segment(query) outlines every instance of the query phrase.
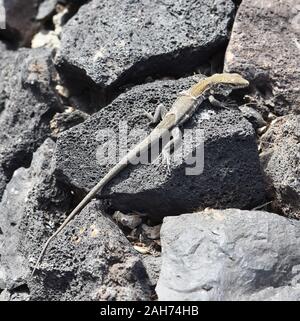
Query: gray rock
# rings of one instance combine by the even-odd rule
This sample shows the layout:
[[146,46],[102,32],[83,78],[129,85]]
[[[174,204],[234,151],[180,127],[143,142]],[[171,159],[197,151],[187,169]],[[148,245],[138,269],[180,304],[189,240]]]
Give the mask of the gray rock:
[[300,28],[299,20],[300,16],[299,0],[289,0],[285,1],[277,0],[244,0],[240,5],[233,29],[225,60],[224,70],[239,72],[252,82],[254,91],[253,95],[261,98],[262,103],[278,114],[283,115],[295,110],[299,111],[300,99],[300,89],[299,85],[300,71],[299,67],[300,53],[300,44],[299,40]]
[[133,230],[142,223],[142,219],[139,215],[135,214],[124,214],[119,211],[116,211],[113,215],[112,217],[116,222],[122,226],[130,229]]
[[17,40],[21,46],[29,46],[33,35],[39,28],[39,23],[35,20],[36,12],[37,14],[38,5],[42,0],[3,0],[6,16],[6,29],[0,30],[0,37],[3,37],[10,41],[14,42]]
[[11,296],[8,290],[7,291],[6,289],[2,291],[0,295],[0,302],[7,301],[9,301],[11,297]]
[[147,272],[151,286],[154,288],[156,287],[161,269],[161,256],[155,256],[147,254],[145,255],[143,255],[142,260],[143,258],[143,263]]
[[262,116],[258,111],[251,107],[245,105],[240,107],[239,108],[243,115],[253,126],[255,130],[256,130],[261,127],[266,126],[267,123],[266,122]]
[[1,50],[0,65],[0,126],[1,130],[0,135],[0,200],[5,186],[17,168],[29,166],[32,157],[32,153],[45,139],[50,133],[49,123],[54,114],[60,110],[61,106],[55,90],[53,89],[54,77],[54,68],[52,64],[51,51],[44,49],[39,49],[33,50],[23,49],[17,52],[8,51],[4,49]]
[[146,237],[151,240],[156,240],[160,239],[160,234],[161,224],[154,226],[150,226],[146,224],[142,224],[141,228]]
[[[115,88],[132,83],[139,83],[149,76],[176,76],[193,71],[226,44],[235,9],[234,5],[231,1],[213,0],[202,0],[192,2],[188,0],[175,1],[143,0],[138,1],[124,0],[116,5],[114,1],[108,0],[94,0],[82,6],[78,12],[67,24],[62,35],[61,51],[57,58],[57,65],[72,90],[78,94],[91,89],[92,85]],[[93,107],[99,107],[99,98],[95,101],[85,102]]]
[[12,292],[6,289],[0,294],[0,301],[29,301],[30,296],[29,298],[28,290],[27,286],[21,286],[12,291]]
[[67,20],[77,11],[79,7],[90,0],[40,0],[41,3],[40,3],[36,17],[36,20],[43,20],[48,18],[54,13],[56,9],[56,5],[60,5],[68,7],[69,14],[67,14]]
[[48,17],[53,13],[55,12],[55,8],[58,1],[59,0],[44,0],[39,6],[37,16],[36,14],[36,19],[38,20],[42,20],[47,18]]
[[30,274],[45,241],[57,229],[73,206],[70,190],[66,188],[53,177],[54,164],[51,159],[56,144],[49,139],[34,154],[31,166],[27,169],[21,168],[16,170],[13,177],[7,186],[0,207],[0,228],[2,232],[0,236],[0,286],[4,290],[2,299],[11,301],[40,300],[140,300],[149,299],[154,290],[139,254],[132,247],[124,235],[109,217],[103,216],[96,202],[89,205],[51,244],[34,278],[29,278]]
[[213,210],[197,213],[165,218],[162,228],[162,269],[156,290],[159,300],[252,300],[300,300],[300,287],[299,283],[300,271],[300,223],[268,212],[250,211],[243,211],[234,209],[226,210]]
[[[186,165],[173,162],[171,166],[171,175],[167,174],[166,166],[146,165],[129,166],[105,187],[102,194],[110,197],[114,208],[124,213],[134,211],[149,214],[154,218],[182,213],[205,207],[232,207],[251,208],[264,202],[264,186],[253,128],[237,109],[218,109],[204,103],[199,109],[198,113],[185,125],[185,129],[194,130],[204,130],[205,139],[204,148],[204,172],[200,175],[186,175]],[[128,136],[128,147],[135,145],[141,138],[141,130],[146,134],[150,132],[147,119],[141,114],[146,110],[153,112],[159,103],[163,103],[166,107],[170,106],[181,91],[188,88],[194,81],[193,77],[174,81],[160,81],[136,87],[115,99],[110,105],[93,115],[85,122],[61,134],[57,140],[56,161],[57,165],[56,172],[57,177],[64,182],[87,192],[104,176],[116,161],[115,155],[111,152],[106,159],[99,159],[99,149],[106,144],[109,150],[113,151],[113,143],[110,139],[115,137],[117,141],[119,135],[123,138],[130,132]],[[201,141],[195,139],[195,146],[186,141],[183,142],[194,151],[199,147]],[[100,137],[101,130],[113,130],[104,140]],[[120,132],[120,121],[126,121],[128,126],[127,133],[124,123]]]
[[111,218],[103,214],[99,202],[93,201],[81,212],[51,244],[35,277],[29,283],[31,294],[31,300],[109,300],[149,300],[151,293],[150,282],[141,258]]
[[73,108],[69,108],[64,111],[65,112],[55,114],[53,118],[50,123],[50,127],[52,132],[53,137],[55,138],[59,135],[58,134],[68,129],[81,123],[86,120],[89,116],[89,115],[79,110],[77,110]]
[[270,197],[274,198],[272,204],[278,212],[279,211],[289,217],[300,218],[300,174],[299,170],[300,158],[300,147],[299,143],[300,139],[300,115],[290,115],[279,118],[270,126],[268,130],[261,138],[261,142],[263,150],[260,156],[269,187]]
[[70,198],[69,191],[65,190],[57,185],[53,176],[53,168],[51,161],[55,146],[54,142],[48,139],[34,154],[30,169],[20,168],[16,170],[4,193],[0,207],[0,228],[2,232],[0,235],[0,283],[2,288],[5,288],[14,294],[20,294],[22,287],[26,289],[27,283],[27,278],[30,272],[30,268],[34,263],[34,259],[38,253],[41,245],[47,236],[56,228],[56,224],[65,217],[65,212],[70,206]]

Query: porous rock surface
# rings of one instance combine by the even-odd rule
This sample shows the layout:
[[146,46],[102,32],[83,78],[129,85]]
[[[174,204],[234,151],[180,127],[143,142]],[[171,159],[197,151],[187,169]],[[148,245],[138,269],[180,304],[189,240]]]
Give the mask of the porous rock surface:
[[7,187],[0,205],[0,226],[1,230],[0,239],[0,287],[3,291],[2,300],[22,300],[124,300],[149,299],[151,294],[151,284],[142,260],[121,231],[110,218],[102,214],[99,204],[93,203],[82,212],[50,246],[34,278],[30,274],[46,238],[50,236],[62,222],[68,211],[73,205],[71,192],[53,177],[54,164],[51,157],[56,144],[48,138],[34,155],[31,167],[27,169],[21,168],[17,170]]
[[[191,71],[198,66],[221,48],[225,46],[228,40],[230,28],[235,11],[235,6],[231,1],[211,0],[190,1],[186,0],[176,1],[142,0],[136,1],[126,0],[120,1],[117,6],[113,0],[93,0],[80,8],[78,12],[65,26],[61,41],[61,49],[57,57],[57,66],[70,86],[76,86],[77,93],[85,90],[85,86],[92,83],[98,86],[105,87],[110,86],[117,87],[130,83],[139,83],[149,76],[162,75],[176,75]],[[77,78],[77,83],[73,81]]]
[[237,72],[243,75],[249,80],[253,82],[252,85],[256,88],[254,97],[257,95],[263,99],[263,104],[277,114],[284,115],[292,111],[299,111],[300,101],[300,88],[299,84],[300,74],[299,62],[300,58],[300,0],[243,0],[239,8],[234,24],[230,41],[225,58],[224,70],[228,72]]
[[162,249],[162,264],[160,276],[156,290],[159,300],[198,300],[202,301],[259,300],[293,300],[298,301],[300,297],[299,279],[300,275],[300,250],[299,245],[300,223],[271,213],[259,211],[243,211],[236,209],[228,209],[226,210],[214,210],[165,218],[161,231]]
[[[174,162],[171,167],[171,175],[167,173],[166,167],[153,164],[129,166],[119,174],[103,189],[102,194],[110,197],[114,206],[117,210],[126,211],[136,210],[150,214],[153,218],[182,213],[198,208],[213,207],[234,207],[251,208],[262,203],[264,199],[264,185],[260,167],[254,132],[251,125],[236,108],[229,109],[213,108],[208,104],[202,104],[197,113],[186,125],[184,129],[203,129],[205,137],[204,150],[204,172],[199,175],[186,175],[186,165]],[[153,112],[159,103],[170,107],[181,91],[187,88],[195,81],[192,77],[175,81],[160,81],[136,87],[115,99],[111,104],[92,116],[85,122],[61,134],[57,141],[56,160],[57,166],[56,175],[64,182],[87,192],[104,176],[116,161],[118,156],[118,145],[115,154],[111,152],[119,138],[127,136],[128,150],[141,139],[141,130],[149,129],[144,134],[149,134],[150,129],[147,125],[148,119],[142,115],[145,110]],[[110,151],[105,159],[99,159],[99,148],[103,148],[105,143]],[[190,152],[200,148],[202,141],[194,136]],[[107,137],[102,138],[100,133],[109,130]],[[185,148],[190,143],[184,140]],[[202,154],[197,155],[199,161]]]
[[36,15],[36,19],[39,20],[45,19],[51,15],[55,10],[55,6],[57,5],[58,1],[59,0],[42,0],[40,5],[39,6],[38,11]]
[[101,212],[101,204],[94,200],[80,213],[52,243],[35,278],[30,281],[31,300],[103,300],[107,301],[124,300],[149,300],[151,293],[150,281],[140,256],[133,248],[122,232],[112,220]]
[[0,238],[0,281],[1,289],[6,289],[12,295],[12,299],[17,297],[21,293],[28,296],[30,292],[28,288],[27,281],[36,258],[45,239],[48,236],[57,228],[57,224],[65,218],[65,214],[71,205],[71,195],[69,190],[57,182],[53,175],[53,164],[51,160],[55,147],[55,143],[48,138],[39,149],[34,153],[32,162],[30,168],[20,168],[14,172],[12,179],[7,186],[0,204],[0,227],[1,231]]
[[[243,0],[231,34],[231,28],[236,9],[241,1],[205,0],[194,1],[184,0],[126,0],[116,3],[110,0],[4,0],[7,11],[7,28],[0,31],[0,301],[41,300],[144,300],[155,299],[154,289],[159,278],[157,292],[160,300],[299,300],[299,225],[297,220],[281,217],[274,213],[299,219],[299,117],[290,113],[299,111],[299,0],[253,1]],[[30,275],[44,243],[56,230],[76,205],[119,159],[113,155],[115,139],[128,137],[128,150],[150,131],[148,121],[142,114],[145,110],[153,112],[160,103],[170,107],[178,95],[200,78],[187,76],[195,74],[209,75],[223,71],[224,53],[230,35],[230,41],[225,60],[225,70],[242,73],[251,83],[249,89],[237,91],[225,103],[227,108],[215,108],[205,101],[197,113],[184,127],[190,130],[204,130],[204,171],[201,175],[185,176],[186,165],[171,161],[170,173],[164,164],[130,166],[116,177],[102,192],[105,201],[92,201],[50,244],[34,277]],[[133,213],[143,224],[132,231],[113,222],[110,215],[114,209],[122,211],[122,216]],[[162,230],[163,263],[157,252],[161,243],[155,227],[162,216],[192,212],[196,213],[166,218]],[[275,213],[235,210],[210,210],[206,207],[251,209],[258,205]],[[200,135],[193,143],[184,141],[186,147],[199,151],[203,142]],[[100,151],[104,146],[109,154],[105,164],[101,162]],[[146,235],[152,229],[156,240],[147,243]],[[32,49],[40,45],[56,49]],[[111,129],[107,136],[102,137],[101,131]],[[257,144],[262,152],[259,159]],[[286,116],[274,120],[279,115]]]
[[1,199],[5,186],[16,169],[22,166],[27,166],[30,164],[32,153],[45,139],[50,133],[49,123],[54,114],[61,109],[61,105],[53,88],[54,80],[54,71],[52,61],[51,51],[44,49],[22,49],[17,52],[6,50],[5,46],[1,44],[0,61],[0,140],[0,199]]
[[300,115],[287,115],[279,118],[271,125],[266,133],[262,136],[261,140],[263,148],[263,152],[260,156],[267,181],[271,198],[275,200],[272,203],[275,208],[286,216],[300,219]]
[[73,109],[74,108],[70,108],[63,111],[65,112],[55,114],[53,118],[50,123],[50,127],[52,132],[52,135],[56,138],[58,134],[81,123],[87,119],[89,115],[79,110]]
[[8,40],[12,41],[17,42],[21,45],[29,45],[32,37],[34,33],[38,30],[39,25],[37,21],[35,21],[35,17],[37,13],[38,7],[42,0],[26,0],[26,5],[24,5],[25,0],[2,0],[1,4],[3,3],[5,9],[5,13],[6,29],[0,29],[0,37],[3,37]]

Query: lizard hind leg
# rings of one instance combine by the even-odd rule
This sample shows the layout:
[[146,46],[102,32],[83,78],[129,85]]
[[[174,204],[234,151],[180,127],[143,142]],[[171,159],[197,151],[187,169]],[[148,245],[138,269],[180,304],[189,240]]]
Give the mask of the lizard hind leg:
[[167,172],[171,174],[171,165],[172,155],[171,150],[173,150],[173,154],[175,152],[177,148],[181,145],[182,139],[182,134],[179,128],[175,127],[172,131],[172,138],[163,148],[160,154],[156,160],[154,162],[155,165],[159,165],[157,166],[160,167],[164,165],[167,167]]
[[156,108],[154,115],[146,111],[144,112],[144,116],[146,116],[150,121],[149,125],[155,125],[159,123],[164,117],[167,112],[167,111],[164,105],[163,104],[159,104]]
[[[172,138],[164,147],[162,151],[162,157],[163,161],[167,166],[168,173],[172,172],[171,171],[171,154],[173,153],[174,156],[175,151],[181,146],[182,140],[182,134],[179,128],[180,127],[176,127],[172,129]],[[171,150],[174,151],[171,153]]]

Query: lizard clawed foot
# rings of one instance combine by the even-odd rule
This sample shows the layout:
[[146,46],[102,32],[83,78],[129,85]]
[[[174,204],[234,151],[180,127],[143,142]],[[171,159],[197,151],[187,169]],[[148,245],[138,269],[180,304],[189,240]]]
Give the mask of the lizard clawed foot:
[[143,116],[148,118],[150,121],[146,124],[150,127],[153,126],[155,124],[154,121],[152,114],[146,111],[144,111],[143,114]]
[[147,124],[150,126],[156,125],[162,120],[164,116],[167,112],[167,111],[163,104],[159,104],[156,109],[153,115],[150,113],[146,111],[143,112],[143,115],[149,119],[151,121]]

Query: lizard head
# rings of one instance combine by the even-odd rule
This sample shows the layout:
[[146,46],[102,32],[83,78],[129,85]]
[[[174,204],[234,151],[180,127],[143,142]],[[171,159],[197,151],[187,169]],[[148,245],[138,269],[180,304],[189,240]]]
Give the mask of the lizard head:
[[249,86],[249,82],[240,75],[236,73],[224,73],[220,74],[215,74],[209,78],[211,78],[211,85],[212,83],[214,89],[217,89],[217,93],[218,92],[222,94],[227,95],[233,90],[236,89],[245,88]]
[[205,78],[201,81],[196,84],[190,89],[190,93],[195,97],[197,97],[203,93],[206,92],[216,93],[228,96],[231,92],[231,91],[235,89],[244,88],[249,86],[249,82],[240,75],[236,73],[224,73],[220,74],[215,74],[209,77]]
[[215,74],[212,76],[213,80],[214,83],[218,84],[222,84],[227,85],[233,88],[244,88],[249,86],[249,82],[240,75],[236,73],[224,73],[220,74]]
[[249,86],[249,82],[240,75],[236,73],[224,73],[219,75],[219,82],[222,83],[230,85],[236,88],[244,88]]

